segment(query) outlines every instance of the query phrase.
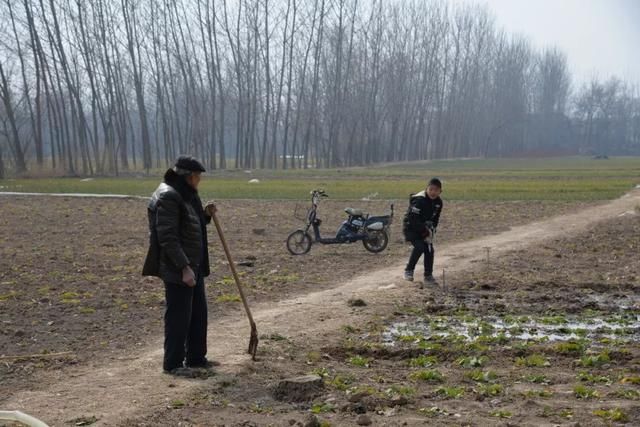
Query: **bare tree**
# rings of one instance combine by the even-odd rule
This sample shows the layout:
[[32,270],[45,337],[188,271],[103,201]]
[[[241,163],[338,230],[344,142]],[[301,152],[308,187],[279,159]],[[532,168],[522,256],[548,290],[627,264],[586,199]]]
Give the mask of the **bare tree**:
[[8,121],[9,131],[7,135],[9,139],[15,161],[16,172],[21,173],[26,171],[26,163],[17,125],[14,102],[9,80],[1,60],[0,62],[0,95]]
[[122,9],[127,39],[127,46],[130,57],[139,115],[142,137],[143,159],[143,167],[148,171],[151,167],[151,152],[149,132],[146,109],[143,85],[144,78],[142,70],[141,52],[140,45],[142,38],[138,31],[140,26],[138,22],[137,14],[134,3],[129,0],[122,0]]

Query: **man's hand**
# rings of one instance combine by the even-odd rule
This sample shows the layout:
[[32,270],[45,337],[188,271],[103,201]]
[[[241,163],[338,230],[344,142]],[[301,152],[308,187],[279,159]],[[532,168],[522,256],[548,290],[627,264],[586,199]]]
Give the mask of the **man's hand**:
[[204,209],[207,215],[211,217],[217,212],[217,208],[214,202],[212,201],[208,201],[206,204]]
[[190,266],[187,265],[187,266],[183,268],[182,273],[182,281],[189,287],[195,287],[196,285],[195,274]]

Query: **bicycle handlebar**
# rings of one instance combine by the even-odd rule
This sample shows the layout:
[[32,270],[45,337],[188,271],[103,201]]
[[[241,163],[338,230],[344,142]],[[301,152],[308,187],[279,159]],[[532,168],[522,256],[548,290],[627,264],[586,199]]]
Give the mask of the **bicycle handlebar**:
[[312,197],[316,197],[314,196],[321,197],[329,197],[327,193],[323,190],[313,190],[310,192],[312,195]]

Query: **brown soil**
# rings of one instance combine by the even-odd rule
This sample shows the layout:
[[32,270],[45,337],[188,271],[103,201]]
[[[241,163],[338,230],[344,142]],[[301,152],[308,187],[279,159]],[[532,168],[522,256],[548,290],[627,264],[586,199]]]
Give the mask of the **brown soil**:
[[[492,300],[491,296],[515,289],[494,273],[507,271],[518,262],[498,258],[501,253],[585,228],[597,216],[580,206],[581,214],[546,223],[539,228],[528,226],[507,231],[509,226],[576,209],[576,205],[537,204],[534,218],[527,203],[500,203],[485,214],[481,203],[447,203],[439,238],[439,263],[452,273],[479,264],[474,276],[458,274],[448,279],[450,292],[434,291],[424,302],[416,301],[417,291],[400,283],[398,260],[406,256],[408,248],[400,243],[398,214],[389,251],[377,256],[366,253],[360,244],[314,247],[309,255],[291,258],[284,248],[284,238],[296,225],[291,202],[220,202],[223,224],[238,261],[255,255],[254,267],[243,267],[262,340],[259,350],[260,360],[252,364],[242,353],[249,334],[238,303],[221,303],[219,297],[235,293],[223,260],[215,255],[215,272],[207,282],[210,304],[211,356],[222,362],[218,375],[204,381],[177,380],[159,373],[162,302],[161,283],[138,276],[146,241],[144,202],[135,200],[33,199],[14,197],[0,204],[2,247],[0,257],[0,291],[2,310],[0,341],[3,356],[68,352],[64,355],[31,359],[5,359],[1,365],[0,404],[3,408],[20,408],[57,426],[86,415],[95,415],[102,424],[124,424],[173,425],[184,419],[196,424],[239,424],[247,420],[260,425],[302,418],[311,404],[293,405],[276,403],[270,396],[271,385],[282,377],[306,373],[321,367],[333,372],[343,369],[371,382],[377,373],[345,364],[345,358],[359,353],[346,345],[342,325],[354,325],[356,330],[394,320],[390,313],[405,317],[408,311],[397,307],[432,306],[446,314],[463,303],[477,315],[492,311],[489,304],[469,305],[469,300]],[[391,418],[368,409],[373,418],[388,424],[425,420],[424,413],[400,405]],[[632,209],[637,198],[598,208],[602,219]],[[334,409],[319,416],[337,425],[353,423],[355,414]],[[395,385],[398,355],[374,364]],[[323,203],[325,224],[339,224],[341,202]],[[348,401],[344,391],[330,388],[319,402],[329,401],[333,409]],[[509,312],[520,313],[529,301],[523,296],[522,303],[500,302]],[[562,290],[542,271],[553,301]],[[460,415],[471,414],[478,404],[465,398],[456,402],[467,405]],[[560,256],[554,266],[570,260],[588,267],[591,260]],[[368,304],[356,309],[346,303],[356,295]],[[492,246],[490,265],[483,265],[483,246]],[[501,231],[505,233],[463,244],[453,243]],[[629,279],[622,292],[633,293],[638,279]],[[366,206],[376,213],[386,210],[382,203],[371,203]],[[616,225],[627,231],[634,215]],[[612,237],[612,232],[597,234],[596,242]],[[389,408],[394,402],[376,401],[374,406]],[[535,294],[535,286],[517,292]],[[514,268],[511,274],[526,280]],[[557,241],[547,247],[554,248],[564,242]],[[454,423],[465,422],[453,416]]]

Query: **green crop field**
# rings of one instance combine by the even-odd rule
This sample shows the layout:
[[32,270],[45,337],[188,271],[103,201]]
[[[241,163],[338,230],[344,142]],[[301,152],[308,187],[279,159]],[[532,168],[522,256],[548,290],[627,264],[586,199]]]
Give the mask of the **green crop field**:
[[[249,171],[237,170],[215,171],[206,174],[201,184],[200,192],[203,198],[231,199],[305,199],[312,188],[323,188],[335,199],[404,199],[408,194],[423,190],[427,178],[439,176],[444,182],[444,196],[450,200],[559,200],[576,201],[605,200],[617,197],[640,183],[640,157],[619,157],[606,160],[598,160],[585,157],[564,157],[545,159],[483,159],[419,162],[370,167],[274,171],[258,170]],[[90,193],[147,196],[152,192],[161,178],[162,171],[149,175],[83,180],[79,178],[51,178],[0,180],[0,191],[60,193]],[[252,179],[258,179],[260,183],[248,183]]]

